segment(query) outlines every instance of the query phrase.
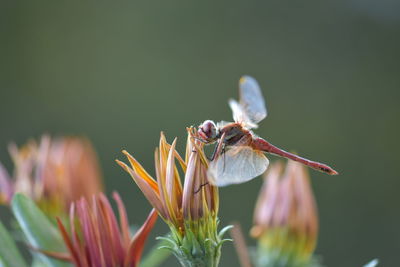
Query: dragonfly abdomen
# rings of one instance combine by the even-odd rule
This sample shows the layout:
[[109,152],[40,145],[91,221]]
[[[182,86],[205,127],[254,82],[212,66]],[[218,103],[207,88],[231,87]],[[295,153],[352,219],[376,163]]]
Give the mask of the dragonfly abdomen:
[[303,164],[319,171],[327,173],[331,175],[336,175],[339,173],[327,165],[317,162],[309,160],[294,154],[290,153],[275,146],[271,144],[262,138],[257,137],[252,140],[252,146],[254,149],[261,150],[261,151],[273,154],[293,160],[299,162]]

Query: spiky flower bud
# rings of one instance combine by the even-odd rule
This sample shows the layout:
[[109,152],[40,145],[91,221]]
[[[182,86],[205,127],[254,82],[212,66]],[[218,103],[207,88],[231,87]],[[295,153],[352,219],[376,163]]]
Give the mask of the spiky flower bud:
[[318,229],[318,219],[316,205],[311,188],[307,171],[302,165],[293,161],[289,161],[284,171],[281,163],[276,163],[271,166],[265,176],[265,181],[260,193],[255,210],[254,219],[254,225],[251,231],[251,235],[258,239],[258,246],[256,256],[256,266],[270,266],[303,267],[318,266],[312,255],[316,245]]
[[9,149],[15,168],[12,176],[10,176],[5,168],[0,164],[0,203],[8,204],[15,193],[19,192],[23,193],[33,199],[47,214],[56,215],[67,213],[70,203],[82,197],[88,197],[102,191],[102,184],[97,157],[91,144],[87,139],[74,137],[52,138],[46,135],[41,138],[40,143],[32,140],[20,148],[13,144],[9,145]]
[[[208,161],[204,154],[202,145],[192,139],[193,129],[188,129],[189,133],[186,150],[186,155],[184,160],[175,149],[176,139],[170,146],[166,141],[165,136],[161,134],[160,143],[155,153],[156,180],[155,181],[128,152],[123,151],[129,160],[131,167],[120,161],[117,161],[131,176],[149,201],[169,227],[171,231],[170,237],[165,238],[169,244],[167,248],[171,249],[179,261],[183,266],[205,266],[209,267],[218,266],[221,246],[223,242],[222,236],[225,231],[217,232],[218,224],[218,211],[219,201],[217,188],[207,183],[207,175]],[[180,168],[184,174],[184,183],[183,187],[176,162],[178,160]]]
[[60,231],[69,253],[65,255],[61,253],[47,253],[55,257],[62,258],[74,264],[74,266],[83,267],[111,266],[120,267],[138,267],[141,256],[146,240],[157,219],[157,214],[155,210],[151,211],[146,221],[133,236],[130,232],[125,207],[119,195],[115,192],[113,196],[117,204],[120,218],[119,223],[115,214],[112,209],[108,199],[102,194],[95,196],[89,201],[83,198],[71,204],[69,222],[70,228],[70,234],[60,219],[57,220]]

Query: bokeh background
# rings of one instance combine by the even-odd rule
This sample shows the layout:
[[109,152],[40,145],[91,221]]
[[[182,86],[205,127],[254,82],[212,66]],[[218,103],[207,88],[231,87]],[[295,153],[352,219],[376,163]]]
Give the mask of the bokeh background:
[[[317,253],[322,255],[327,266],[360,266],[375,257],[380,258],[383,266],[398,266],[400,245],[399,180],[400,54],[400,1],[374,0],[316,1],[252,1],[206,2],[202,1],[106,2],[83,2],[1,1],[0,9],[0,159],[8,168],[12,167],[6,147],[11,140],[21,144],[31,137],[39,137],[42,133],[84,135],[91,139],[98,151],[108,192],[115,190],[120,192],[129,209],[130,221],[139,224],[143,221],[150,207],[129,176],[114,163],[114,158],[122,158],[121,149],[127,149],[153,174],[153,152],[162,129],[171,141],[176,135],[181,140],[180,149],[184,146],[186,126],[197,125],[206,119],[230,120],[231,115],[227,102],[228,97],[237,97],[237,81],[242,74],[249,74],[258,79],[267,102],[269,116],[256,132],[278,146],[332,165],[340,172],[340,176],[331,177],[314,171],[310,172],[319,208],[321,226]],[[221,189],[221,216],[222,226],[239,219],[247,233],[251,225],[254,202],[262,181],[257,179],[242,185]],[[238,266],[231,243],[224,247],[221,266]],[[160,221],[153,236],[165,233],[167,229]],[[0,210],[2,218],[10,215],[3,206]],[[173,258],[166,266],[176,266]]]

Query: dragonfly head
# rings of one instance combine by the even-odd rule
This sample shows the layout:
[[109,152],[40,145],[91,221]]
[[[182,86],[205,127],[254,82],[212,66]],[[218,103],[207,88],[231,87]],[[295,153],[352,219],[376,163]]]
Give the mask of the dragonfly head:
[[216,141],[217,137],[217,127],[216,125],[213,121],[209,120],[205,120],[199,127],[198,132],[199,136],[204,142],[209,143]]

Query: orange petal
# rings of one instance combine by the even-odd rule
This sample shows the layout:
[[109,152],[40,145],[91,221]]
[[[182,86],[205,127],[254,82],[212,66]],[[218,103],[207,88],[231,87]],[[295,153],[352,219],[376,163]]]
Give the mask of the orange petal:
[[115,161],[122,167],[130,174],[132,178],[153,207],[157,209],[157,210],[163,218],[166,218],[166,213],[164,210],[163,204],[158,193],[158,186],[156,191],[146,182],[148,181],[143,180],[137,173],[124,163],[118,160]]
[[[175,218],[176,218],[175,214],[173,210],[168,191],[167,190],[167,186],[170,180],[174,180],[171,178],[167,177],[166,171],[167,173],[168,163],[167,165],[168,158],[163,155],[166,151],[165,152],[165,147],[161,148],[160,146],[160,162],[159,166],[160,168],[158,171],[160,174],[157,178],[158,185],[160,190],[160,197],[163,203],[163,205],[167,214],[167,219],[173,222],[174,223],[176,222]],[[164,153],[161,151],[164,150]]]
[[134,267],[138,266],[145,243],[150,232],[154,226],[155,223],[157,219],[157,214],[155,210],[153,208],[148,217],[142,226],[136,233],[131,242],[125,262],[125,266],[128,267],[132,262]]
[[132,156],[125,150],[121,151],[126,155],[134,171],[148,183],[153,189],[153,190],[158,191],[158,187],[157,184],[154,180],[146,171],[136,159]]
[[[57,216],[56,220],[57,220],[58,227],[62,236],[63,240],[72,256],[72,260],[74,261],[77,266],[81,266],[78,254],[70,239],[66,230],[60,219]],[[71,257],[68,258],[71,260]],[[43,251],[42,253],[44,253]],[[54,255],[53,256],[54,258]]]
[[5,202],[7,203],[10,202],[13,194],[13,185],[9,175],[7,171],[4,166],[0,163],[0,203]]
[[180,209],[179,202],[178,198],[181,198],[181,195],[177,193],[181,191],[181,185],[178,177],[176,177],[177,173],[175,170],[175,160],[174,153],[177,139],[175,138],[174,142],[170,148],[166,166],[166,190],[168,201],[168,207],[172,217],[176,222]]
[[[46,256],[54,258],[59,260],[72,262],[74,260],[72,259],[71,259],[70,255],[66,253],[60,252],[55,252],[51,251],[43,250],[37,248],[31,247],[28,243],[27,245],[28,247],[33,250],[42,254],[46,255]],[[76,266],[80,267],[82,266],[76,263],[75,262]]]

